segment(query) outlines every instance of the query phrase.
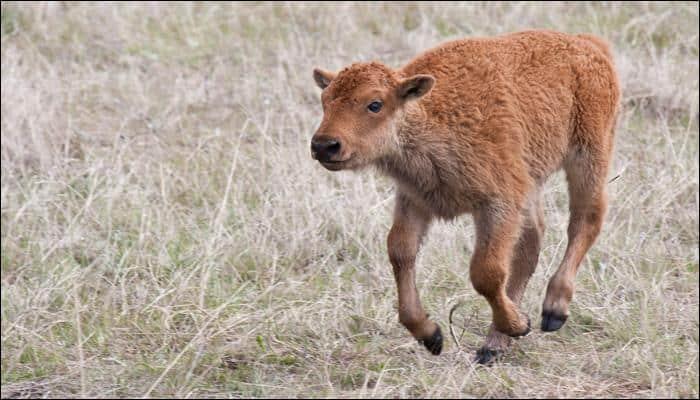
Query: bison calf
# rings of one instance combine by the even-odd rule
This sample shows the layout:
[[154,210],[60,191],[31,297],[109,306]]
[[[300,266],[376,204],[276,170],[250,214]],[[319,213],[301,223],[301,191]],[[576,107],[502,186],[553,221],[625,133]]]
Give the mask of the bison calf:
[[568,244],[563,261],[549,283],[543,306],[541,328],[545,331],[557,330],[566,322],[573,293],[575,275],[583,257],[600,232],[606,208],[606,180],[613,144],[614,127],[620,94],[619,83],[607,45],[597,37],[544,31],[530,31],[497,37],[456,40],[431,49],[397,71],[377,62],[354,64],[337,73],[316,69],[313,76],[322,91],[323,119],[311,142],[312,156],[329,170],[357,169],[372,165],[393,178],[396,184],[396,201],[393,225],[388,236],[388,251],[398,289],[399,321],[434,354],[441,353],[443,339],[439,325],[430,320],[421,305],[415,283],[415,257],[433,218],[451,219],[465,213],[473,213],[476,229],[476,241],[469,274],[474,288],[488,300],[493,312],[491,331],[476,359],[483,363],[508,346],[511,337],[525,336],[530,330],[530,319],[517,308],[538,259],[544,227],[540,190],[549,175],[563,167],[566,173],[570,197]]

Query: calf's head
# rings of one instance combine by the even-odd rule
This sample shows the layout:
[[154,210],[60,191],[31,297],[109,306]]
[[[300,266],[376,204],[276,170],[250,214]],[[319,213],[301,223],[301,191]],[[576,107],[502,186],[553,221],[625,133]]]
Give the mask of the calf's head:
[[314,80],[322,90],[321,99],[324,113],[322,122],[313,137],[311,143],[312,157],[317,160],[326,168],[333,171],[345,169],[358,169],[399,150],[400,144],[398,129],[404,120],[408,104],[428,94],[435,83],[435,79],[429,75],[402,76],[382,64],[376,63],[354,64],[338,73],[318,69],[314,70]]

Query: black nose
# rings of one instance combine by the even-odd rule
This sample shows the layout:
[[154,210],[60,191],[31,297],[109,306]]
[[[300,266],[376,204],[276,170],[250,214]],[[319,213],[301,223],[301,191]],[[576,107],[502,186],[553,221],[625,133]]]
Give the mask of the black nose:
[[339,142],[331,139],[332,140],[312,140],[311,147],[312,153],[315,158],[320,161],[328,161],[334,156],[339,153],[341,146]]

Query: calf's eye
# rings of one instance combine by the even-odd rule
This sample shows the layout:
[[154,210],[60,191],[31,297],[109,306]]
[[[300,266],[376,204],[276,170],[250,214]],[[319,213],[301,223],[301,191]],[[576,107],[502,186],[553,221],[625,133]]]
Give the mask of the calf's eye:
[[381,109],[382,107],[382,103],[377,101],[375,101],[368,105],[368,110],[374,113],[378,113]]

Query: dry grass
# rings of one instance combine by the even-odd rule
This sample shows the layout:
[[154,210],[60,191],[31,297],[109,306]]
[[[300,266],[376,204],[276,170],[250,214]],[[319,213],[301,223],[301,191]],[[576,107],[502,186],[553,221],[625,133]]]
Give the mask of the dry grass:
[[[698,4],[526,4],[452,5],[442,4],[242,5],[86,5],[2,3],[2,397],[49,396],[328,396],[399,397],[532,396],[613,397],[698,396]],[[373,174],[329,173],[311,160],[307,146],[321,116],[319,93],[310,76],[314,66],[336,69],[353,61],[377,59],[396,66],[443,40],[468,35],[489,35],[532,28],[596,33],[612,41],[624,88],[623,110],[619,123],[609,214],[602,235],[581,266],[570,320],[560,333],[536,332],[518,342],[500,364],[484,369],[470,361],[486,332],[490,311],[468,282],[467,266],[473,240],[471,217],[435,225],[419,260],[419,287],[427,309],[445,328],[449,309],[462,300],[466,305],[455,312],[460,325],[473,315],[460,349],[450,340],[442,356],[431,357],[397,322],[395,288],[384,245],[391,214],[393,188],[389,179]],[[546,185],[546,243],[522,308],[538,323],[546,281],[563,256],[568,209],[564,178],[559,174]]]

